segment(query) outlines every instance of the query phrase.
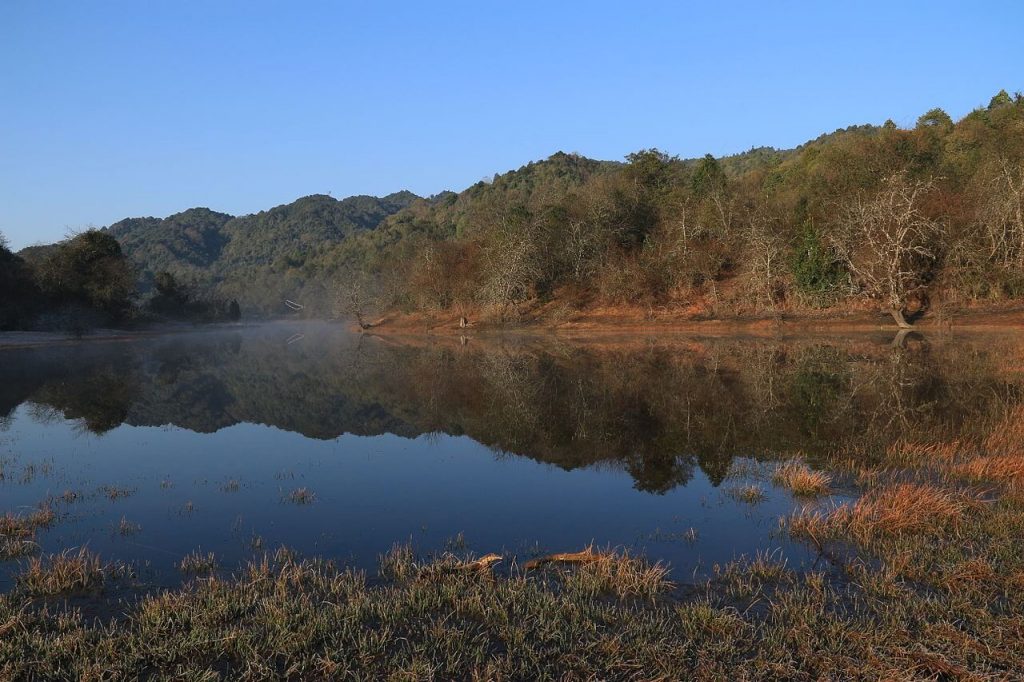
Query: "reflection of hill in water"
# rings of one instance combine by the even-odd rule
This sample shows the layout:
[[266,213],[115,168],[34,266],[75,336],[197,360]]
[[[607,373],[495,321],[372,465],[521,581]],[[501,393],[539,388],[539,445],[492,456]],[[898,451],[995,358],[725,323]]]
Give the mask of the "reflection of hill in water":
[[997,372],[994,359],[1007,351],[990,342],[920,343],[902,351],[876,340],[775,342],[762,340],[666,341],[607,348],[548,345],[536,348],[522,341],[458,346],[400,346],[349,335],[327,326],[304,328],[305,338],[288,345],[293,328],[273,326],[240,333],[209,333],[122,344],[100,344],[6,352],[0,372],[0,413],[7,413],[26,400],[101,432],[119,425],[174,425],[206,434],[240,422],[265,424],[314,438],[391,433],[411,437],[430,432],[466,435],[498,451],[526,456],[569,469],[602,463],[626,469],[644,490],[665,490],[688,480],[695,464],[719,481],[735,456],[781,456],[801,452],[812,455],[841,448],[871,456],[898,439],[929,440],[958,437],[989,424],[1019,396],[1015,378]]

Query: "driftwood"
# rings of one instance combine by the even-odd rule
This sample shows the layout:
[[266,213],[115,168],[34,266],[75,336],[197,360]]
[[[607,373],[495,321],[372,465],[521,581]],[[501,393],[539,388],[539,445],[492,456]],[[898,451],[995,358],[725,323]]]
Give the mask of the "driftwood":
[[443,564],[428,566],[421,572],[422,576],[434,575],[448,573],[487,573],[492,565],[501,561],[503,557],[501,555],[490,553],[475,560],[457,563],[453,565],[447,565]]
[[595,552],[591,546],[582,551],[570,553],[557,553],[541,557],[528,561],[525,565],[526,570],[531,570],[552,563],[565,563],[578,564],[591,563],[605,559],[608,555],[604,553]]
[[484,571],[489,569],[492,565],[501,561],[503,557],[497,554],[491,553],[476,560],[462,563],[455,566],[453,570],[460,571]]

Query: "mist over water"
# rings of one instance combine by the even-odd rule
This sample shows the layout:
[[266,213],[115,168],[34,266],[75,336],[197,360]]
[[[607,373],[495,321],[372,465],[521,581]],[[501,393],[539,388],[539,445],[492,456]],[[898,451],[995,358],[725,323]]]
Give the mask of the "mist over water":
[[[713,565],[759,550],[780,552],[796,568],[817,561],[814,551],[779,534],[778,519],[806,503],[771,484],[770,465],[798,455],[814,466],[880,458],[897,442],[934,442],[984,433],[1020,400],[1022,343],[1010,337],[912,337],[895,346],[887,335],[790,339],[607,336],[576,343],[545,336],[389,339],[351,334],[336,326],[275,324],[245,329],[0,352],[0,451],[3,512],[22,513],[53,497],[59,521],[38,535],[43,552],[85,545],[105,558],[132,561],[156,584],[179,581],[173,565],[191,551],[214,552],[227,569],[281,545],[369,569],[394,543],[410,541],[418,551],[499,552],[523,561],[541,551],[576,551],[589,544],[622,547],[671,564],[678,580],[707,574]],[[846,500],[850,489],[838,474],[833,496],[825,504]],[[744,501],[737,490],[753,484],[764,493],[760,501]],[[0,563],[0,579],[7,588],[16,562]],[[73,502],[58,501],[67,490],[76,494]]]

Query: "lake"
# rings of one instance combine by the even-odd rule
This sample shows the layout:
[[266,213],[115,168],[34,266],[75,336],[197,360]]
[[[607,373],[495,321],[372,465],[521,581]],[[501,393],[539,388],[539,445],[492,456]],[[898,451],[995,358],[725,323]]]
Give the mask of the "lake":
[[[326,324],[277,324],[122,341],[0,350],[0,513],[25,514],[47,503],[58,518],[35,538],[44,553],[86,546],[107,560],[131,561],[147,584],[170,585],[182,580],[174,566],[190,551],[213,552],[227,572],[278,546],[372,570],[379,554],[408,541],[418,552],[499,553],[520,563],[543,552],[577,551],[590,544],[619,548],[671,564],[676,581],[698,580],[731,559],[768,551],[796,568],[818,564],[816,551],[779,531],[779,520],[805,505],[831,506],[850,498],[857,461],[879,461],[896,443],[931,442],[985,432],[1021,400],[1022,343],[1010,336],[913,335],[894,344],[891,333],[783,338],[607,335],[576,341],[544,335],[457,337],[373,337]],[[833,492],[826,499],[802,500],[772,483],[772,467],[795,456],[833,473]],[[0,588],[10,589],[18,561],[0,561]]]

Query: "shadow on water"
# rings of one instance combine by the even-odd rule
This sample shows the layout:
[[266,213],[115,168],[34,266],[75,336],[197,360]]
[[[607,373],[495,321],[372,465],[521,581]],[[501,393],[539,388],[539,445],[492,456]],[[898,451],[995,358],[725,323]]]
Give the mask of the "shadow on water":
[[[367,565],[393,542],[410,539],[440,549],[449,537],[462,532],[486,552],[499,547],[528,553],[533,543],[562,550],[593,540],[639,547],[688,570],[771,544],[778,517],[794,507],[791,497],[766,485],[769,495],[758,505],[740,505],[720,493],[738,467],[800,455],[812,461],[826,455],[878,459],[897,441],[953,440],[982,434],[1021,398],[1019,363],[1024,345],[1006,338],[929,339],[916,334],[790,339],[660,337],[648,339],[596,338],[582,345],[541,337],[386,340],[346,333],[329,325],[271,326],[240,332],[175,336],[135,342],[7,351],[0,354],[0,414],[12,458],[49,457],[63,477],[14,488],[11,478],[1,484],[24,506],[69,487],[92,491],[111,484],[142,492],[113,501],[87,494],[74,522],[51,538],[50,549],[83,542],[112,555],[164,565],[199,546],[241,559],[254,537]],[[123,517],[142,526],[138,537],[120,537],[109,528]],[[310,505],[287,504],[291,488],[315,492]],[[693,543],[663,541],[699,533],[706,539]]]

